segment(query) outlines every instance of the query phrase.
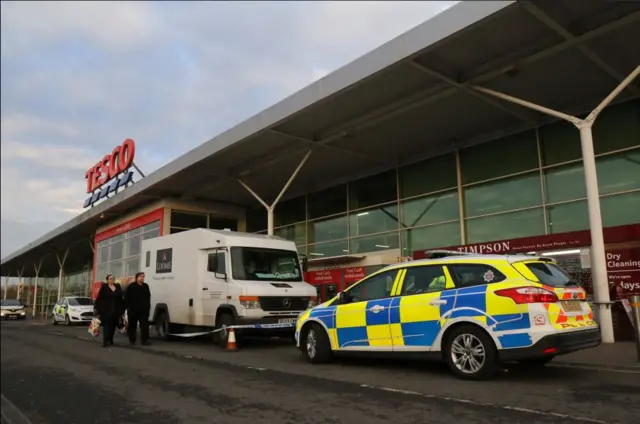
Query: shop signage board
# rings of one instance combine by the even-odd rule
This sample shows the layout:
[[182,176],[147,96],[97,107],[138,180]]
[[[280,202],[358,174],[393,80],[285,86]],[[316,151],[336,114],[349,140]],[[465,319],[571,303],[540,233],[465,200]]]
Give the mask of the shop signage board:
[[608,276],[610,284],[615,285],[618,292],[619,297],[629,297],[633,295],[640,295],[640,248],[632,248],[628,249],[606,250],[607,268]]
[[366,272],[365,267],[353,267],[349,268],[344,268],[344,282],[348,285],[359,281],[366,276]]
[[86,208],[90,207],[100,200],[105,198],[111,193],[116,193],[119,189],[127,186],[133,182],[133,172],[129,169],[134,166],[135,148],[135,142],[131,139],[125,139],[121,146],[116,146],[113,151],[86,171],[85,176],[87,187],[87,193],[91,195],[85,200],[83,207]]
[[341,269],[329,269],[325,270],[310,271],[306,273],[305,279],[308,283],[313,284],[340,283],[341,279]]

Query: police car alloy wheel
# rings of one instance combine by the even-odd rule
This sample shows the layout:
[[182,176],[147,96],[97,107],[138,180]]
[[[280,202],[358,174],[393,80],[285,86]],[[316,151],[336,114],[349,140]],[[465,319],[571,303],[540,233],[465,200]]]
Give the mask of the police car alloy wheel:
[[492,339],[479,327],[472,325],[462,325],[462,326],[454,328],[448,336],[444,352],[445,360],[453,374],[460,378],[474,380],[486,379],[492,377],[497,372],[498,368],[497,351]]
[[322,363],[329,362],[332,356],[329,338],[325,330],[320,325],[313,323],[308,328],[302,340],[301,347],[302,353],[306,360],[312,363]]

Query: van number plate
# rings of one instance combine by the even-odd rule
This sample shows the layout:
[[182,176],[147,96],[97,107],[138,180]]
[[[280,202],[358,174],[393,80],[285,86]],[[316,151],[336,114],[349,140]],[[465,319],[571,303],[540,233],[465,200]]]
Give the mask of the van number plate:
[[580,301],[563,301],[561,302],[563,309],[567,312],[582,312],[582,306]]
[[285,319],[280,319],[279,318],[278,323],[283,324],[289,324],[296,323],[297,319],[298,318],[287,318]]

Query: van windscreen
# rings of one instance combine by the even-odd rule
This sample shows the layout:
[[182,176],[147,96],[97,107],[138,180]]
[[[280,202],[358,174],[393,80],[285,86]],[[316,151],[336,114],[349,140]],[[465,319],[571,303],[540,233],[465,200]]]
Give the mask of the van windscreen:
[[299,282],[303,281],[300,265],[298,258],[297,252],[284,250],[250,247],[231,247],[231,257],[233,278],[237,280],[262,281],[280,281]]

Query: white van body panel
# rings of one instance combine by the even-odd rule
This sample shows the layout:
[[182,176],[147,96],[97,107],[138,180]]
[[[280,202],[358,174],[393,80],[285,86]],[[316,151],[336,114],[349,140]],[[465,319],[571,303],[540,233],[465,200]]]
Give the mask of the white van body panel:
[[[233,310],[237,324],[256,323],[277,323],[286,318],[295,318],[314,303],[317,293],[313,286],[303,281],[255,281],[235,279],[232,270],[231,249],[235,247],[270,249],[290,252],[298,259],[295,243],[278,237],[262,235],[204,229],[194,229],[170,235],[144,240],[142,244],[142,270],[146,275],[146,282],[150,285],[151,299],[150,320],[154,320],[156,307],[167,308],[171,324],[194,326],[215,327],[216,315],[221,307]],[[224,258],[226,277],[208,271],[209,255],[217,253]],[[240,296],[259,298],[260,307],[244,307],[240,300]]]

